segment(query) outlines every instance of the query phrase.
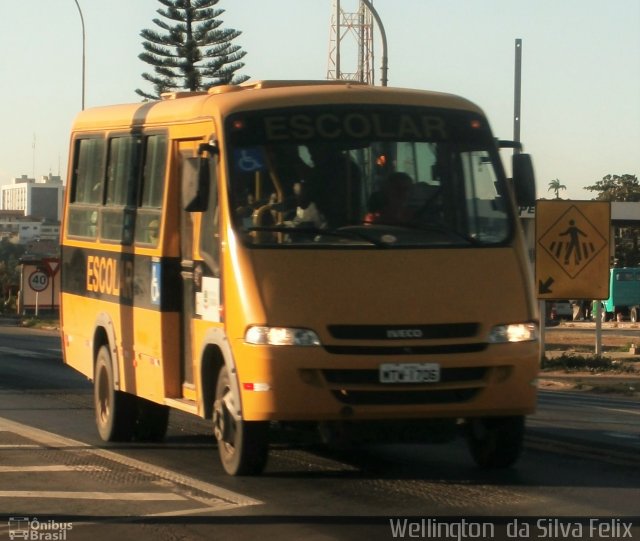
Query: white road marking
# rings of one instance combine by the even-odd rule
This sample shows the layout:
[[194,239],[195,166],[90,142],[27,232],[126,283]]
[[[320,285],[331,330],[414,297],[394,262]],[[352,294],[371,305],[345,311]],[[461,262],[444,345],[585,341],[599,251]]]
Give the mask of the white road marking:
[[[60,436],[49,432],[25,425],[0,417],[0,431],[8,431],[22,436],[38,443],[42,446],[61,449],[70,448],[120,464],[171,482],[171,483],[199,491],[212,497],[212,500],[190,496],[186,497],[173,493],[175,499],[189,499],[205,503],[208,507],[191,510],[192,512],[202,513],[222,510],[244,506],[264,504],[263,502],[245,495],[184,475],[104,449],[94,448],[85,443]],[[82,498],[81,494],[89,494],[98,499],[126,499],[122,493],[82,492],[57,492],[61,497],[76,498]],[[16,498],[21,494],[37,493],[28,491],[1,491],[0,497]],[[129,495],[134,499],[140,499],[140,493],[124,493]],[[165,513],[165,516],[185,513],[185,510]],[[117,494],[112,498],[108,494]],[[38,497],[34,495],[25,497]],[[57,494],[53,492],[48,494]]]
[[623,409],[606,407],[598,406],[593,406],[597,409],[601,409],[604,410],[608,412],[616,412],[623,413],[627,414],[640,415],[640,409]]
[[176,493],[162,492],[96,492],[86,491],[82,492],[70,491],[0,491],[0,498],[33,498],[72,499],[95,500],[121,500],[144,501],[183,501],[188,499]]
[[[32,472],[70,472],[74,471],[89,472],[105,472],[110,470],[107,467],[88,465],[71,466],[63,465],[51,465],[47,466],[43,465],[41,466],[0,466],[0,473]],[[38,448],[42,448],[39,445]]]
[[[21,357],[40,358],[51,358],[57,356],[51,353],[47,353],[40,351],[32,351],[24,349],[13,348],[4,346],[0,346],[0,353],[15,356]],[[60,354],[57,355],[59,358]]]
[[41,445],[31,444],[0,444],[0,449],[22,449],[26,448],[31,449],[41,449],[42,447]]

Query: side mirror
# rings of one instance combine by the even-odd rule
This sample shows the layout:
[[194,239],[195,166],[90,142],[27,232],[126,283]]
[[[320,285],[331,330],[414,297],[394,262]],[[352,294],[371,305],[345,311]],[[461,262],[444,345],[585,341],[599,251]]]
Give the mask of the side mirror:
[[535,179],[531,157],[529,154],[515,153],[512,158],[513,187],[515,192],[516,202],[519,206],[531,206],[535,204],[536,198],[536,190]]
[[182,190],[182,202],[184,210],[188,212],[203,212],[207,210],[209,198],[210,174],[209,159],[200,157],[194,157],[190,158],[186,158],[183,163],[181,188]]

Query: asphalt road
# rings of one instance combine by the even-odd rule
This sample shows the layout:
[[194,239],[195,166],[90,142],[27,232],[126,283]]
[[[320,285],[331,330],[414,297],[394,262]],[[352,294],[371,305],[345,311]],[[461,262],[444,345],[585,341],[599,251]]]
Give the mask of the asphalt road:
[[[167,441],[161,444],[104,445],[97,436],[93,422],[91,383],[61,363],[57,333],[0,326],[0,540],[9,534],[30,529],[39,534],[56,532],[68,540],[136,539],[160,541],[182,539],[379,539],[408,538],[451,539],[443,525],[485,527],[484,538],[517,538],[524,539],[566,539],[563,533],[581,531],[583,538],[610,539],[599,527],[617,526],[620,534],[639,514],[640,493],[640,409],[637,401],[572,393],[541,393],[538,413],[529,419],[526,450],[516,469],[487,473],[474,467],[461,441],[436,446],[414,445],[373,446],[351,453],[330,452],[303,436],[295,444],[285,443],[285,434],[275,432],[269,464],[264,475],[256,478],[229,478],[218,464],[215,445],[208,422],[173,411]],[[640,538],[640,522],[635,519],[634,538]],[[51,530],[35,530],[34,524],[49,526]],[[395,520],[411,516],[412,524]]]

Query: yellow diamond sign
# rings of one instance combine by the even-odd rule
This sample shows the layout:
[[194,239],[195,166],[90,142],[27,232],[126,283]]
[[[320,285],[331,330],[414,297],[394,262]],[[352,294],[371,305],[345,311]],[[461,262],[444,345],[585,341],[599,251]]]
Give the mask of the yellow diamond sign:
[[536,283],[539,298],[556,299],[606,299],[609,295],[608,289],[610,253],[609,255],[610,206],[609,202],[553,200],[554,201],[538,201],[536,207]]

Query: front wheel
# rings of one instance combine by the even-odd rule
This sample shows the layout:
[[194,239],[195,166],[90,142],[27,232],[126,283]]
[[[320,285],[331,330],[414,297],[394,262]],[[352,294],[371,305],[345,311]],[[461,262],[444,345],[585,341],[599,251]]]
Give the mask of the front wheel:
[[137,416],[136,397],[115,389],[115,383],[113,367],[109,350],[105,345],[99,349],[96,361],[94,379],[94,401],[96,424],[100,437],[105,441],[130,441],[133,435]]
[[505,468],[513,465],[519,458],[523,449],[525,420],[524,416],[514,416],[512,417],[492,417],[477,419],[470,419],[467,424],[467,440],[470,452],[477,465],[483,468]]
[[219,454],[222,465],[227,473],[234,476],[251,475],[259,475],[264,470],[268,456],[268,440],[269,426],[268,422],[245,421],[234,416],[237,409],[230,383],[230,377],[227,369],[223,366],[219,373],[217,381],[213,414],[214,434],[217,441]]

